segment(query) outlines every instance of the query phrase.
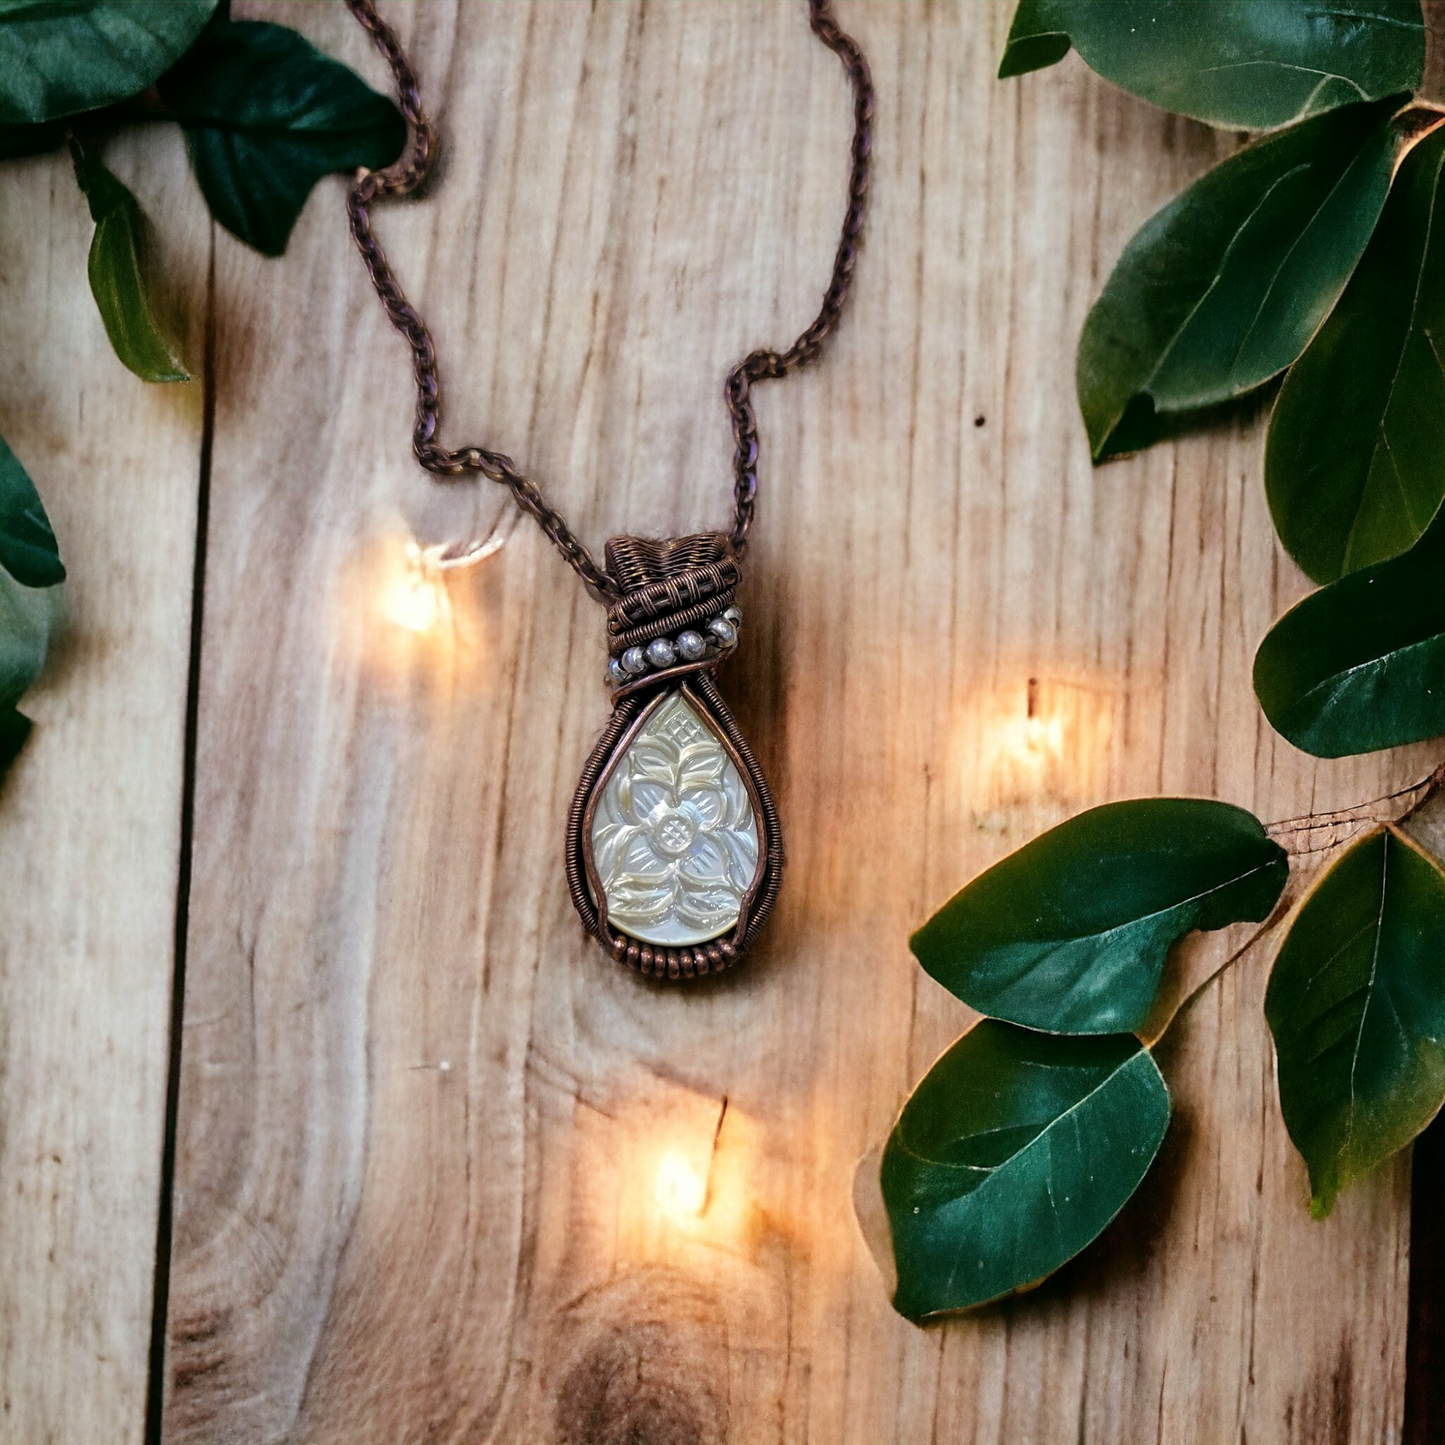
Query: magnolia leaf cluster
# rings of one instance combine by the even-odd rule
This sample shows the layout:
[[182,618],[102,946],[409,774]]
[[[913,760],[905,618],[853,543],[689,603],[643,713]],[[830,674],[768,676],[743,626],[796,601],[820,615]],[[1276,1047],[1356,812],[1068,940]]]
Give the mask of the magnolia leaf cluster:
[[905,1105],[882,1154],[881,1179],[897,1270],[896,1309],[912,1318],[971,1307],[1028,1287],[1055,1270],[1097,1237],[1140,1185],[1163,1140],[1172,1110],[1167,1086],[1138,1033],[1154,1003],[1166,953],[1172,942],[1193,930],[1264,919],[1276,905],[1289,873],[1285,852],[1246,811],[1210,800],[1161,798],[1108,804],[1073,818],[1000,861],[957,894],[911,938],[912,949],[927,973],[986,1016],[935,1064]]
[[[960,891],[912,937],[912,950],[928,974],[985,1016],[934,1065],[907,1101],[884,1148],[880,1179],[896,1264],[895,1307],[911,1318],[970,1308],[1036,1284],[1097,1238],[1139,1187],[1166,1134],[1171,1110],[1168,1088],[1139,1033],[1155,1004],[1166,950],[1188,931],[1270,918],[1290,875],[1288,856],[1257,819],[1242,809],[1205,799],[1153,798],[1104,805],[1075,817],[1004,858]],[[1270,975],[1265,1011],[1276,1049],[1279,1101],[1286,1125],[1307,1166],[1315,1217],[1329,1213],[1339,1192],[1416,1138],[1445,1101],[1445,870],[1403,827],[1373,829],[1342,853],[1291,914]]]
[[387,165],[397,157],[405,140],[405,124],[394,104],[287,27],[256,21],[232,21],[217,0],[0,0],[0,156],[13,157],[51,150],[69,140],[79,181],[97,228],[88,263],[92,290],[117,354],[130,369],[150,381],[186,380],[185,368],[158,329],[145,296],[143,216],[134,196],[103,166],[100,151],[105,136],[123,123],[169,121],[182,126],[194,174],[213,216],[237,237],[268,255],[280,255],[314,182],[328,172]]
[[[1021,0],[999,72],[1005,77],[1049,66],[1073,48],[1099,75],[1155,103],[1218,126],[1267,132],[1207,173],[1146,222],[1126,247],[1084,325],[1075,362],[1078,397],[1096,463],[1150,445],[1162,432],[1282,377],[1268,427],[1264,482],[1275,527],[1286,550],[1322,589],[1281,620],[1259,650],[1255,669],[1256,692],[1270,722],[1297,747],[1324,757],[1366,752],[1445,733],[1445,688],[1433,685],[1438,628],[1401,643],[1400,606],[1442,545],[1429,531],[1445,497],[1445,227],[1437,223],[1445,149],[1445,108],[1416,96],[1425,63],[1425,27],[1419,0],[1250,0],[1109,0]],[[1407,676],[1432,683],[1408,701],[1396,701]]]
[[[1155,104],[1219,127],[1264,132],[1164,206],[1129,242],[1087,318],[1078,346],[1075,383],[1093,458],[1101,464],[1282,377],[1267,434],[1264,481],[1281,543],[1320,588],[1277,622],[1257,649],[1253,685],[1269,722],[1294,745],[1321,758],[1359,754],[1445,734],[1445,208],[1445,110],[1416,96],[1425,66],[1425,29],[1419,0],[1020,0],[998,73],[1010,77],[1058,63],[1071,49],[1103,77]],[[978,876],[914,934],[911,947],[929,975],[985,1016],[934,1065],[905,1104],[883,1151],[880,1178],[897,1272],[896,1308],[913,1319],[982,1304],[1035,1284],[1097,1238],[1142,1182],[1170,1124],[1170,1094],[1140,1031],[1154,1006],[1167,951],[1183,933],[1250,920],[1278,922],[1290,859],[1254,816],[1219,802],[1161,797],[1097,807],[1039,837]],[[1445,1103],[1445,870],[1403,825],[1373,828],[1342,852],[1288,917],[1265,996],[1283,1118],[1309,1172],[1312,1213],[1327,1214],[1341,1190],[1413,1140]]]
[[[194,174],[213,217],[241,240],[267,255],[280,255],[312,187],[327,172],[388,165],[400,154],[407,132],[397,106],[285,26],[232,19],[221,0],[0,0],[0,160],[67,148],[94,225],[87,267],[90,288],[115,354],[135,375],[152,382],[186,381],[189,374],[178,349],[159,323],[149,299],[146,260],[148,223],[134,194],[103,163],[104,142],[119,126],[168,122],[182,127]],[[32,482],[10,448],[0,439],[0,772],[14,759],[29,729],[15,705],[40,670],[59,611],[54,590],[64,575],[53,534]]]

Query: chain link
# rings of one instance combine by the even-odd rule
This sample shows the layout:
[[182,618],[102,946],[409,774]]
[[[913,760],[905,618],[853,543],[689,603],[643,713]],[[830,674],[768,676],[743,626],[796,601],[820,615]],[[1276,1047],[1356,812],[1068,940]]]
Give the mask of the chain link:
[[[622,590],[546,499],[537,484],[518,470],[511,457],[473,445],[450,451],[439,442],[440,382],[434,345],[422,317],[408,301],[371,226],[369,207],[375,199],[403,196],[414,190],[428,174],[436,149],[436,133],[423,108],[417,77],[392,28],[378,14],[373,0],[346,0],[349,10],[370,35],[392,72],[399,107],[409,126],[409,145],[400,160],[383,171],[361,171],[348,194],[347,209],[353,236],[384,310],[411,349],[418,396],[412,448],[419,463],[433,473],[452,477],[473,471],[507,486],[521,509],[532,516],[575,572],[602,600],[614,601]],[[851,283],[864,216],[869,175],[873,92],[868,65],[858,45],[836,25],[829,0],[808,0],[812,32],[842,60],[854,92],[854,126],[847,210],[830,280],[818,315],[786,351],[755,350],[730,371],[723,389],[736,443],[734,462],[734,515],[729,537],[736,556],[743,556],[754,515],[757,484],[758,436],[750,389],[756,381],[781,377],[816,358],[837,323]]]

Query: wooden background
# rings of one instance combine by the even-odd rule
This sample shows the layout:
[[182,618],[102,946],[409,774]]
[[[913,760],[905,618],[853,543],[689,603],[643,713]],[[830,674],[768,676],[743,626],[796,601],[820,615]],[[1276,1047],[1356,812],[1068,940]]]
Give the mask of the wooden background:
[[[1159,790],[1217,795],[1274,818],[1363,799],[1428,770],[1427,753],[1318,765],[1271,735],[1248,688],[1254,645],[1305,584],[1274,543],[1263,496],[1258,409],[1095,472],[1072,396],[1072,347],[1089,303],[1134,227],[1235,143],[1110,90],[1076,61],[1021,81],[994,81],[1009,5],[840,0],[877,80],[876,183],[854,301],[822,365],[758,396],[764,460],[743,650],[722,681],[779,794],[792,864],[775,922],[743,972],[685,991],[638,983],[583,941],[560,874],[560,829],[577,771],[606,714],[600,613],[528,523],[483,567],[451,577],[437,627],[418,635],[391,619],[407,539],[443,540],[509,517],[498,494],[432,484],[409,461],[409,369],[349,246],[339,179],[319,186],[282,261],[263,260],[208,223],[174,131],[124,136],[106,154],[154,219],[169,316],[198,380],[149,390],[119,368],[85,293],[86,211],[59,156],[0,169],[0,426],[40,483],[71,571],[69,638],[29,707],[38,725],[0,807],[0,1434],[5,1442],[500,1442],[715,1445],[725,1442],[1374,1445],[1400,1438],[1407,1306],[1409,1163],[1399,1160],[1316,1225],[1279,1117],[1261,1005],[1267,957],[1251,957],[1203,998],[1161,1053],[1179,1111],[1159,1165],[1105,1240],[1031,1296],[924,1330],[895,1317],[852,1210],[854,1168],[969,1013],[913,965],[907,931],[976,870],[1082,805]],[[378,212],[378,227],[441,352],[449,437],[506,448],[544,482],[594,548],[613,531],[692,531],[724,522],[730,451],[720,380],[745,349],[789,339],[813,312],[837,236],[849,118],[845,78],[792,4],[755,0],[391,4],[447,147],[426,202]],[[382,70],[341,7],[272,3],[237,11],[286,21],[382,85]],[[704,1212],[678,1218],[656,1186],[664,1154],[708,1180]],[[1186,950],[1175,992],[1223,957],[1225,938]]]

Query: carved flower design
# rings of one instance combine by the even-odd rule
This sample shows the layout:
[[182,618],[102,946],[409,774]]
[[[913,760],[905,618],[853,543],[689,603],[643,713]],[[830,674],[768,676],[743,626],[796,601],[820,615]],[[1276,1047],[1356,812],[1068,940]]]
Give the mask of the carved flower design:
[[746,786],[720,739],[679,693],[673,693],[640,730],[604,787],[592,829],[593,862],[606,896],[609,920],[618,928],[648,943],[687,945],[717,937],[735,925],[758,864],[758,832]]

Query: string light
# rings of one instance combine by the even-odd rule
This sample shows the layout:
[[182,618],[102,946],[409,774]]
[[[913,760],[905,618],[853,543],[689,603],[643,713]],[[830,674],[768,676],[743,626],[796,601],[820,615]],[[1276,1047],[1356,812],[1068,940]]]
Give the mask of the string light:
[[381,609],[385,617],[397,626],[418,634],[430,632],[438,623],[446,609],[447,597],[439,578],[430,574],[421,549],[413,541],[406,544],[405,567],[385,585],[381,600]]
[[383,615],[394,624],[416,634],[430,633],[451,616],[451,603],[445,583],[445,572],[473,567],[498,551],[505,543],[508,533],[499,528],[482,540],[459,547],[453,543],[424,546],[409,540],[404,547],[404,564],[383,586],[380,605]]
[[687,1225],[699,1220],[706,1202],[706,1179],[686,1156],[676,1151],[668,1151],[659,1159],[654,1182],[654,1196],[660,1212],[676,1224]]
[[1040,687],[1038,678],[1029,677],[1023,713],[1001,718],[995,729],[993,771],[1003,775],[996,780],[1038,786],[1050,764],[1060,761],[1064,740],[1063,720],[1056,714],[1047,715],[1040,704]]

